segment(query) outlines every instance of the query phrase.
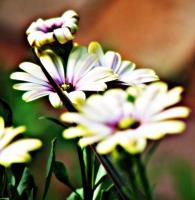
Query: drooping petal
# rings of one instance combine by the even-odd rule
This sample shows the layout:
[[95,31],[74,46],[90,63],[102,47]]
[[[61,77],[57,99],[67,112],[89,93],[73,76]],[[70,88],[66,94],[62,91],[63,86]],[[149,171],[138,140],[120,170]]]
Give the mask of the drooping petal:
[[54,108],[58,108],[62,107],[63,104],[62,103],[57,93],[53,92],[52,91],[49,95],[49,100],[52,105]]
[[85,102],[86,98],[86,96],[84,92],[80,91],[72,91],[74,92],[67,93],[67,96],[70,98],[71,102],[77,106],[81,105]]

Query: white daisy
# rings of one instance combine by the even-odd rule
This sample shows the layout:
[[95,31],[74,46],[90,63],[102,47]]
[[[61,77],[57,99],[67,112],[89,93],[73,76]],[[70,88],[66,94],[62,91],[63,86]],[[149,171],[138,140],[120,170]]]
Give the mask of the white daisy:
[[26,32],[28,41],[31,46],[40,47],[46,44],[52,43],[56,41],[60,43],[61,44],[63,44],[73,39],[76,32],[78,28],[78,15],[75,11],[69,10],[68,10],[60,17],[48,19],[47,20],[39,19],[35,22],[33,22],[27,30]]
[[[66,122],[77,123],[77,126],[65,130],[63,133],[64,138],[71,138],[80,137],[79,144],[83,147],[97,142],[97,151],[101,154],[109,153],[118,145],[122,146],[127,151],[133,154],[142,152],[146,146],[147,139],[156,140],[161,138],[167,134],[174,134],[182,132],[185,127],[185,123],[177,119],[187,117],[189,113],[189,109],[185,107],[179,106],[169,108],[180,101],[182,89],[181,87],[176,87],[168,91],[167,84],[161,82],[157,82],[141,88],[136,92],[135,91],[137,87],[134,88],[134,93],[131,86],[126,92],[120,89],[115,89],[109,90],[102,95],[93,95],[86,100],[85,104],[80,107],[80,112],[78,113],[69,112],[65,113],[61,116],[61,119]],[[137,95],[132,98],[132,93]]]
[[[67,65],[66,69],[64,69],[63,63],[60,57],[55,54],[50,50],[46,51],[39,56],[40,61],[56,83],[75,105],[82,103],[85,99],[85,93],[82,91],[104,91],[107,87],[105,83],[114,80],[118,78],[117,75],[113,74],[112,70],[108,68],[101,67],[95,67],[97,62],[97,57],[94,55],[88,53],[85,47],[78,46],[74,47],[70,54]],[[25,82],[13,85],[13,89],[28,91],[23,94],[23,100],[27,101],[31,101],[41,97],[49,95],[49,99],[51,103],[54,107],[58,107],[62,105],[60,99],[52,86],[44,74],[40,66],[29,62],[23,62],[18,66],[25,72],[16,72],[11,74],[11,79],[20,80]]]
[[89,53],[92,53],[98,55],[99,59],[99,61],[98,65],[111,68],[119,76],[118,80],[121,81],[122,84],[127,85],[135,85],[142,84],[155,81],[159,79],[154,70],[145,68],[143,69],[135,69],[136,66],[135,63],[126,60],[122,61],[120,54],[116,52],[112,51],[108,51],[104,54],[103,50],[101,46],[98,42],[91,42],[89,45],[88,49]]
[[23,132],[25,131],[25,127],[21,126],[16,128],[10,127],[5,127],[4,123],[4,119],[0,116],[0,165],[7,167],[14,163],[20,163],[29,162],[31,159],[31,155],[30,157],[29,151],[33,151],[41,147],[42,146],[42,142],[40,140],[36,139],[19,139],[15,141],[11,141],[17,136]]

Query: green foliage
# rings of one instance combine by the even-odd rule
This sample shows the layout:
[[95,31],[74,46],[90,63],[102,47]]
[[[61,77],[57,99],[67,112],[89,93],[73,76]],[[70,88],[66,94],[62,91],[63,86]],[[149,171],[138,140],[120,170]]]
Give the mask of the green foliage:
[[49,156],[46,169],[46,175],[44,190],[43,197],[42,199],[44,200],[46,197],[49,187],[51,181],[52,173],[54,168],[55,158],[55,152],[56,138],[52,140],[50,153]]

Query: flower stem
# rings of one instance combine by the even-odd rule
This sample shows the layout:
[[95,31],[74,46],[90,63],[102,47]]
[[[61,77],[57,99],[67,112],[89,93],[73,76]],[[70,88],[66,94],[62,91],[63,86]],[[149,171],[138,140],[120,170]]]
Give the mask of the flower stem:
[[88,192],[87,189],[87,183],[86,178],[85,167],[83,155],[82,149],[77,145],[77,140],[76,143],[77,152],[79,160],[81,173],[82,179],[83,191],[84,195],[84,199],[88,200],[87,199],[86,197]]
[[[123,187],[125,188],[124,185],[123,181],[118,173],[113,166],[110,161],[107,157],[108,156],[103,156],[98,154],[94,147],[91,144],[90,148],[91,147],[97,157],[99,161],[104,167],[108,175],[111,179],[115,186],[122,200],[130,200],[130,197],[124,192]],[[128,193],[130,193],[129,191]]]
[[148,200],[152,200],[152,196],[149,183],[147,176],[145,167],[142,162],[141,157],[139,154],[134,156],[135,160],[135,164],[136,164],[139,175],[143,189],[146,196],[146,199]]

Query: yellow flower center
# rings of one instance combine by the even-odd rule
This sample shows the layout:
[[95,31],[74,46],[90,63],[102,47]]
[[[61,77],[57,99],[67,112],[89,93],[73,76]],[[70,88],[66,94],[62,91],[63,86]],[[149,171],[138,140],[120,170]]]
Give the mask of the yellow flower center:
[[139,126],[139,122],[131,118],[127,117],[126,118],[122,118],[118,123],[118,128],[123,130],[126,129],[130,128],[134,129],[138,127]]
[[63,91],[69,90],[70,89],[70,85],[68,84],[62,84],[61,87]]

